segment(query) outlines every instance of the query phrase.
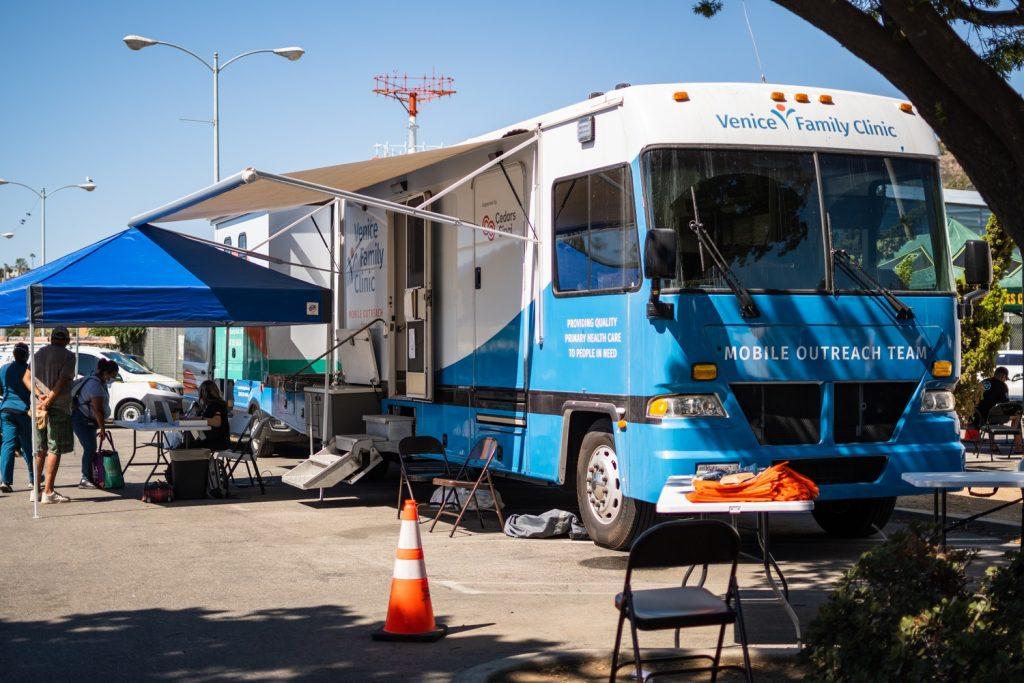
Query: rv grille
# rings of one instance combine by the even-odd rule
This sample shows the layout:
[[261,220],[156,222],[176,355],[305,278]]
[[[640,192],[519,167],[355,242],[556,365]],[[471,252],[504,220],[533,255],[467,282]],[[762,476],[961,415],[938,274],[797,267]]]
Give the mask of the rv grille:
[[817,444],[820,440],[821,406],[822,398],[821,385],[813,383],[756,383],[730,385],[760,445],[771,445]]
[[887,463],[887,458],[883,456],[848,456],[842,457],[799,459],[774,461],[773,465],[783,462],[787,462],[789,467],[801,474],[810,478],[819,485],[865,483],[875,482],[882,475]]
[[895,427],[916,387],[914,382],[844,382],[835,384],[834,419],[835,443],[885,442],[892,438]]

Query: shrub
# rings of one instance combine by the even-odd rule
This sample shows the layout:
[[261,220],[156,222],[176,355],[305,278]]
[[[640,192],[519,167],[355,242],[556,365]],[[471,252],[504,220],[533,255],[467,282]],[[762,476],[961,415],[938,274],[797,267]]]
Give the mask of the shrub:
[[1016,552],[1005,566],[989,568],[975,593],[967,589],[966,567],[975,556],[974,551],[952,550],[942,553],[923,537],[918,527],[895,532],[884,544],[866,554],[846,573],[809,628],[805,654],[825,681],[991,681],[1024,680],[1024,559]]

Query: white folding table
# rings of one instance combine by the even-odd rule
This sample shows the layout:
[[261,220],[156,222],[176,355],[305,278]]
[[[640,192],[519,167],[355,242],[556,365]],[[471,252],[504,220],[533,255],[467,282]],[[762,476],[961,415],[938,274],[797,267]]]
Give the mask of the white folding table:
[[[177,423],[157,422],[132,422],[119,420],[112,423],[116,426],[131,430],[133,434],[133,451],[127,462],[123,467],[122,473],[126,473],[128,468],[133,465],[140,466],[153,466],[145,481],[144,486],[150,481],[161,464],[171,466],[165,454],[166,450],[165,434],[175,432],[179,433],[188,432],[203,432],[212,429],[207,425],[181,425]],[[147,462],[134,463],[134,459],[139,448],[148,446],[155,447],[157,452],[155,461],[151,463]],[[154,432],[154,440],[139,444],[137,439],[139,431]]]
[[[1000,471],[950,471],[946,472],[907,472],[902,474],[903,480],[915,487],[933,489],[933,518],[938,528],[940,546],[945,548],[947,533],[980,518],[1013,505],[1024,500],[1024,472]],[[1001,504],[979,513],[957,521],[950,526],[947,522],[947,492],[951,489],[971,488],[973,487],[998,489],[1002,488],[1014,488],[1021,489],[1022,497]],[[1024,537],[1024,507],[1022,505],[1021,532]]]
[[[672,515],[689,515],[728,514],[732,525],[736,529],[738,516],[743,513],[754,513],[757,520],[756,535],[761,555],[760,560],[763,566],[765,577],[776,599],[782,606],[793,624],[798,643],[802,638],[799,619],[789,602],[789,588],[785,576],[771,552],[769,516],[776,513],[799,513],[812,511],[815,503],[811,500],[799,501],[738,501],[707,503],[695,503],[688,500],[685,495],[693,491],[692,476],[673,476],[668,479],[660,494],[657,504],[657,512]],[[698,585],[703,585],[707,574],[706,564],[702,569]],[[685,585],[694,570],[692,566],[687,572],[683,581]],[[775,574],[780,581],[775,581]]]

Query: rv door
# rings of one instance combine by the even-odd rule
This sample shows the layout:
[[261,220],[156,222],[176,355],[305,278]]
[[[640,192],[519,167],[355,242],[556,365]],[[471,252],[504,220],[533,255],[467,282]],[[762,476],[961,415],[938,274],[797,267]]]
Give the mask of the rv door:
[[[395,216],[399,235],[398,246],[401,251],[399,275],[400,281],[396,290],[400,295],[401,331],[398,338],[399,357],[404,358],[405,374],[405,397],[431,400],[433,393],[432,306],[431,237],[431,224],[421,218],[409,216]],[[423,202],[421,198],[408,203],[414,205]]]

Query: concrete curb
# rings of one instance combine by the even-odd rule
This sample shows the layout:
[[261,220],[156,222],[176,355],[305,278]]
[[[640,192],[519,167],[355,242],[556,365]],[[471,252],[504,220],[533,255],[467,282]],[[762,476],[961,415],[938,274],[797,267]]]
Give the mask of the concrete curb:
[[[611,658],[611,650],[579,649],[556,652],[541,652],[525,653],[483,663],[460,672],[452,679],[452,683],[488,683],[493,676],[526,668],[548,667],[563,664],[572,664],[596,658]],[[750,647],[751,660],[780,659],[795,657],[800,650],[795,647],[762,648]],[[645,652],[652,655],[680,653],[685,655],[689,650],[665,650],[658,649]],[[702,653],[706,650],[693,650],[694,653]]]

